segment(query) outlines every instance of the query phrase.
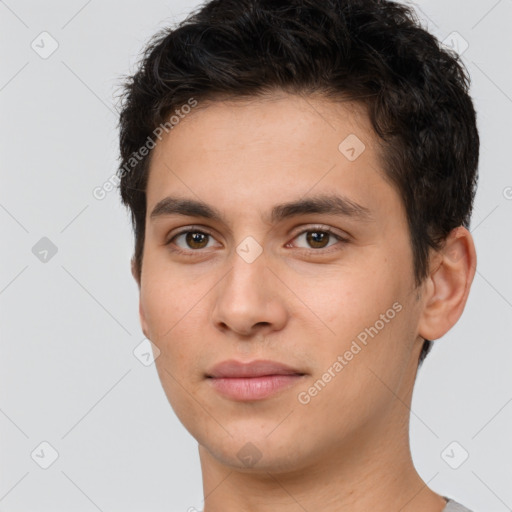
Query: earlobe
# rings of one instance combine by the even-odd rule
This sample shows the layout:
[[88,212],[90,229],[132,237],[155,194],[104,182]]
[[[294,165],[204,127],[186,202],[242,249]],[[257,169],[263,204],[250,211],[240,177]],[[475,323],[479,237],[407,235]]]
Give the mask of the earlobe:
[[140,290],[140,282],[139,277],[137,272],[137,268],[135,260],[135,257],[132,257],[131,260],[131,273],[137,284]]
[[139,316],[141,328],[145,337],[150,340],[150,338],[148,334],[147,323],[142,305],[142,301],[140,297],[139,298]]
[[453,327],[462,314],[467,300],[476,269],[476,253],[472,236],[468,230],[461,226],[451,231],[446,240],[445,247],[435,254],[433,268],[430,275],[427,279],[424,305],[419,324],[419,335],[426,339],[433,340],[440,338]]
[[133,277],[137,283],[139,290],[139,317],[141,328],[145,337],[149,339],[147,326],[147,322],[145,316],[142,304],[142,298],[140,292],[141,284],[139,275],[137,271],[137,267],[134,256],[131,260],[131,272]]

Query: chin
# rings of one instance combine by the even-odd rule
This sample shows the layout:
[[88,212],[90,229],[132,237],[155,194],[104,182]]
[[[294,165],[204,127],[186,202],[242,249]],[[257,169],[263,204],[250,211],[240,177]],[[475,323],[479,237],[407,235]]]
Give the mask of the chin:
[[277,431],[267,435],[267,428],[263,431],[256,428],[250,430],[242,429],[237,433],[231,431],[232,437],[225,433],[219,438],[201,436],[195,437],[198,441],[201,449],[205,451],[207,457],[213,457],[218,463],[237,471],[268,474],[289,473],[303,469],[315,458],[306,456],[305,447],[305,439],[301,438],[299,448],[298,435],[292,435],[284,430],[277,435]]

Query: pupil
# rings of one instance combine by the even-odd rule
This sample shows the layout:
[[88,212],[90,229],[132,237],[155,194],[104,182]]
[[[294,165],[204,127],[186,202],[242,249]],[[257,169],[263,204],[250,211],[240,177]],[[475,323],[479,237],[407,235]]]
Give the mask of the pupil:
[[190,246],[195,247],[198,243],[200,246],[202,241],[203,243],[207,235],[200,233],[195,232],[197,233],[188,233],[186,239],[187,237],[187,242]]
[[307,235],[308,243],[309,243],[315,247],[318,247],[318,243],[320,247],[321,247],[325,246],[321,243],[327,239],[327,233],[312,231]]

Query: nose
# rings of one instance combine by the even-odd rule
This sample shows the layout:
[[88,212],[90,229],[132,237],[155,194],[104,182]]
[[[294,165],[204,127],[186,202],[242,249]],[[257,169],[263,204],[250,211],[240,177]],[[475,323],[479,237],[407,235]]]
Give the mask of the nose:
[[283,295],[285,291],[283,284],[277,279],[272,271],[268,268],[264,252],[254,261],[249,263],[235,252],[230,260],[231,269],[216,287],[216,296],[212,316],[212,320],[216,328],[226,333],[231,331],[240,336],[253,336],[259,334],[265,334],[283,329],[288,317],[288,313]]

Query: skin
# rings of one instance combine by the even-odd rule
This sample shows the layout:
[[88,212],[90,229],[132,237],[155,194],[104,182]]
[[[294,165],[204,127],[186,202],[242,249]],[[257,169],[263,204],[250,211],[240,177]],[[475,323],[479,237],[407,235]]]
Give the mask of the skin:
[[[409,443],[410,404],[423,338],[434,340],[446,333],[462,315],[476,267],[475,247],[469,231],[461,227],[452,231],[442,252],[432,253],[429,277],[415,289],[412,254],[404,207],[398,193],[384,177],[377,141],[365,112],[355,104],[333,102],[319,97],[275,93],[271,97],[211,102],[193,111],[159,142],[153,152],[147,189],[146,235],[140,280],[133,260],[131,269],[140,289],[140,319],[143,332],[161,352],[155,363],[163,388],[176,415],[198,443],[203,480],[205,512],[326,510],[360,512],[364,511],[441,512],[446,500],[428,488],[413,466]],[[228,359],[243,361],[270,359],[290,365],[306,374],[295,385],[261,401],[244,402],[227,399],[213,390],[205,376],[213,365]],[[373,219],[367,222],[326,214],[308,214],[271,224],[266,217],[275,204],[335,191],[370,209]],[[307,404],[299,403],[298,394],[310,388],[349,348],[359,333],[371,326],[397,302],[403,307]],[[154,206],[168,195],[204,201],[222,212],[226,223],[175,214],[149,218]],[[349,134],[355,134],[367,147],[357,159],[351,162],[337,148]],[[250,264],[239,255],[235,248],[250,235],[264,251]],[[342,243],[332,236],[322,244],[312,245],[307,236],[320,224],[349,239]],[[212,234],[202,242],[190,245],[184,236],[172,239],[179,227]],[[248,443],[253,443],[256,463],[246,464],[236,454]],[[189,257],[172,251],[181,248]]]

